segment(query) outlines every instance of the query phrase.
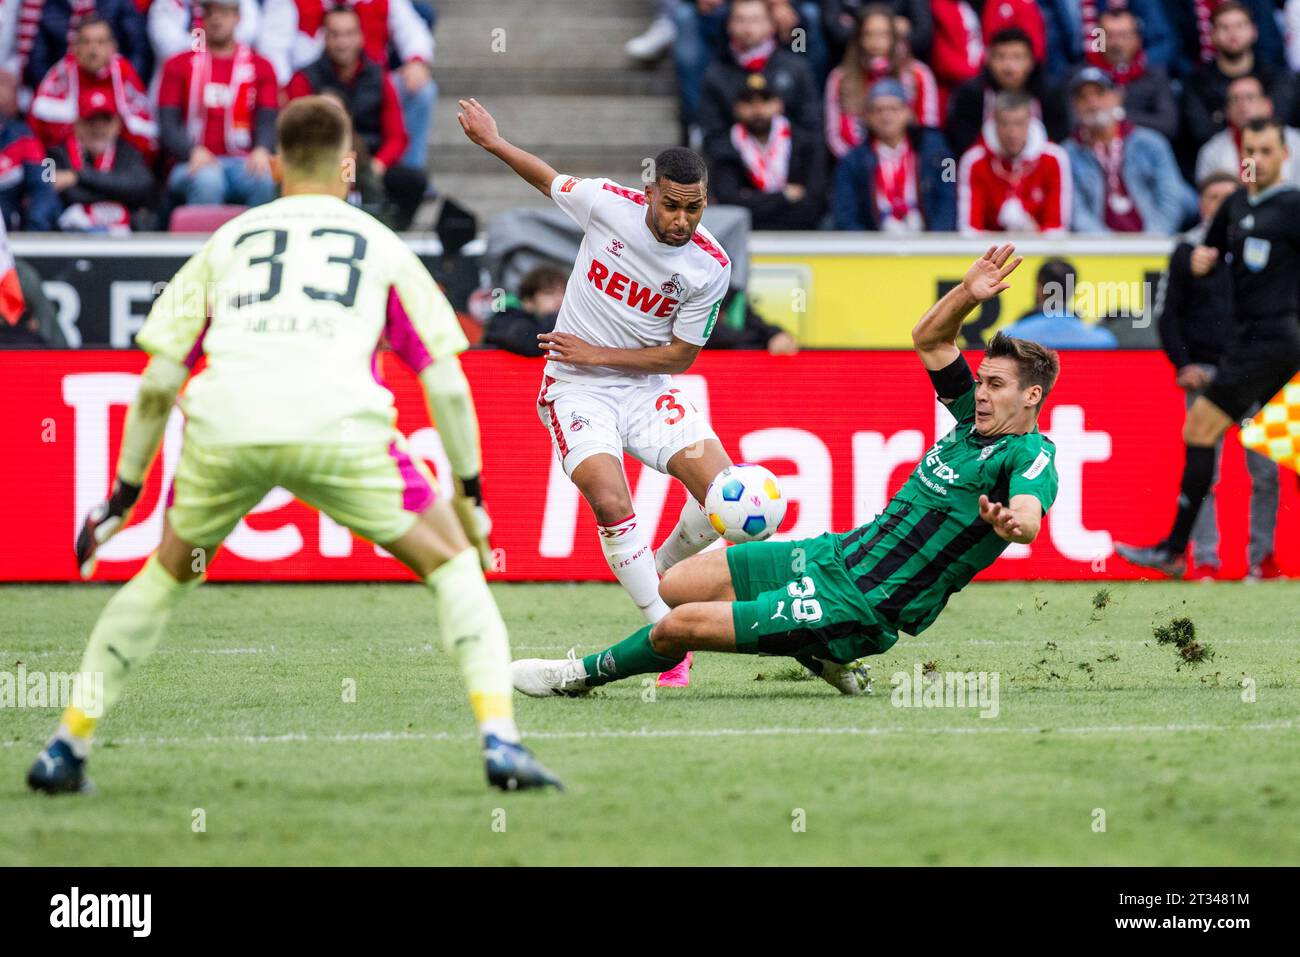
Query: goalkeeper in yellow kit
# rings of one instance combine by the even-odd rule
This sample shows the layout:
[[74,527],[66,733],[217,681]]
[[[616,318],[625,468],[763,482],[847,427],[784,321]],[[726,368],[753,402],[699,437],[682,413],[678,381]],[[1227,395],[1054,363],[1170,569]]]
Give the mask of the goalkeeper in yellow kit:
[[[363,537],[381,545],[422,579],[432,592],[440,641],[459,666],[481,733],[489,783],[507,790],[560,784],[522,745],[512,715],[510,656],[506,629],[479,567],[489,525],[477,488],[481,461],[474,404],[456,355],[468,346],[452,309],[416,256],[388,228],[345,202],[351,158],[347,116],[331,101],[311,96],[294,101],[280,115],[278,129],[283,198],[246,212],[220,228],[180,270],[155,304],[135,342],[152,355],[127,419],[111,498],[91,511],[76,544],[83,576],[93,568],[95,550],[125,522],[158,447],[174,400],[201,352],[208,362],[181,399],[186,421],[183,450],[169,497],[162,542],[140,571],[110,599],[92,631],[79,674],[103,674],[105,709],[120,697],[127,675],[156,647],[171,611],[197,584],[222,541],[270,489],[280,486]],[[440,494],[426,466],[407,455],[391,394],[378,377],[378,347],[383,340],[418,373],[458,483],[451,502]],[[27,775],[30,788],[53,793],[88,790],[85,762],[97,719],[73,705]]]

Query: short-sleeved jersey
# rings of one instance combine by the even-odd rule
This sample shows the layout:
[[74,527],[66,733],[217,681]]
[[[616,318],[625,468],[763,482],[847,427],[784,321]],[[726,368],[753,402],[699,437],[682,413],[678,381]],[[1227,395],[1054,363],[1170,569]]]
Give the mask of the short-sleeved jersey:
[[342,200],[319,194],[290,196],[250,210],[222,226],[178,272],[156,302],[135,340],[141,349],[192,365],[205,354],[207,367],[188,384],[181,406],[187,418],[187,435],[207,445],[306,443],[342,444],[388,440],[397,417],[392,395],[379,377],[378,351],[384,340],[417,373],[439,358],[457,354],[469,347],[454,311],[419,258],[388,227]]
[[[956,359],[970,387],[942,397],[958,423],[926,452],[914,471],[880,516],[870,523],[841,536],[839,544],[843,561],[873,609],[899,628],[915,635],[932,623],[951,596],[997,558],[1008,545],[978,513],[981,494],[1003,505],[1022,493],[1036,497],[1046,514],[1058,491],[1054,444],[1037,430],[1021,434],[982,436],[975,429],[975,383],[964,358]],[[959,378],[952,369],[945,371],[954,382]]]
[[[600,178],[583,179],[561,174],[551,183],[551,195],[556,204],[585,232],[556,323],[556,331],[572,333],[593,345],[610,348],[635,349],[669,344],[674,337],[702,346],[710,336],[730,280],[730,260],[714,237],[701,225],[688,243],[678,247],[660,242],[646,223],[645,195]],[[644,383],[650,376],[609,367],[579,367],[548,360],[546,373],[554,378],[616,384]]]

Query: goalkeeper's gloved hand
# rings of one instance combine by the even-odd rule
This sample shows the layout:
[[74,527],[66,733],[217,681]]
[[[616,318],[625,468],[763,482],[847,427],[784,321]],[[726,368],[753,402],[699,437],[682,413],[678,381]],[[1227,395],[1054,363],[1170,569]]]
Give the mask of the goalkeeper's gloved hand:
[[452,506],[472,546],[478,551],[482,568],[486,571],[491,570],[493,563],[490,536],[492,521],[483,504],[480,478],[476,476],[468,479],[455,478],[455,494],[452,500]]
[[76,539],[75,549],[77,565],[82,578],[89,578],[95,567],[97,549],[121,529],[140,494],[141,487],[123,481],[119,478],[115,480],[109,498],[90,509]]

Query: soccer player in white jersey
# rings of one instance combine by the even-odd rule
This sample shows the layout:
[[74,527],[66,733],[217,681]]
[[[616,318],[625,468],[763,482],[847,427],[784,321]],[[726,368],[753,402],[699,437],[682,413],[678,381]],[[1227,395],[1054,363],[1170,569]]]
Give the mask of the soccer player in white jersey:
[[[156,453],[175,398],[201,353],[208,363],[186,389],[184,446],[171,489],[161,545],[139,572],[110,599],[93,629],[79,674],[103,674],[103,708],[119,699],[129,670],[137,669],[158,643],[172,609],[202,580],[206,566],[240,519],[277,485],[393,555],[429,586],[440,640],[460,670],[481,733],[489,783],[507,790],[560,784],[521,744],[513,718],[508,634],[479,566],[489,524],[478,494],[481,459],[475,406],[456,355],[468,346],[451,307],[419,260],[387,227],[344,201],[352,162],[348,118],[338,106],[322,97],[296,99],[280,115],[278,129],[283,198],[246,212],[220,228],[180,270],[154,305],[135,342],[152,355],[127,418],[111,497],[90,511],[76,545],[83,576],[93,569],[96,549],[124,524]],[[379,377],[378,353],[383,340],[419,375],[458,483],[454,502],[444,497],[424,464],[408,455],[391,393]],[[88,790],[85,762],[99,714],[89,715],[74,702],[28,774],[29,787],[53,793]]]
[[[502,138],[492,116],[474,99],[460,101],[459,121],[469,139],[504,162],[524,180],[550,198],[585,232],[553,332],[538,336],[549,357],[537,406],[564,468],[595,513],[604,554],[615,575],[651,625],[669,613],[659,594],[659,576],[674,564],[702,550],[719,537],[701,506],[713,477],[732,463],[708,422],[672,384],[671,374],[687,371],[711,333],[730,280],[730,259],[700,221],[706,203],[707,175],[703,160],[691,150],[671,147],[654,158],[654,176],[641,191],[627,189],[607,179],[570,177]],[[690,493],[676,526],[657,553],[652,552],[651,530],[639,526],[621,461],[625,450],[649,467],[679,479]],[[659,678],[660,685],[681,686],[689,682],[690,656]]]

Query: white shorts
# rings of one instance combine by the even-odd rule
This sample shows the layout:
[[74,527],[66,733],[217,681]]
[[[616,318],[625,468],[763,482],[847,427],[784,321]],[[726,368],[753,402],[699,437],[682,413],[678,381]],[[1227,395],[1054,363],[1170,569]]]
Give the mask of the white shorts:
[[538,403],[539,417],[549,433],[567,476],[589,456],[606,452],[621,462],[624,451],[656,471],[666,473],[668,461],[681,450],[703,440],[717,438],[709,422],[670,380],[645,384],[603,385],[544,376]]

